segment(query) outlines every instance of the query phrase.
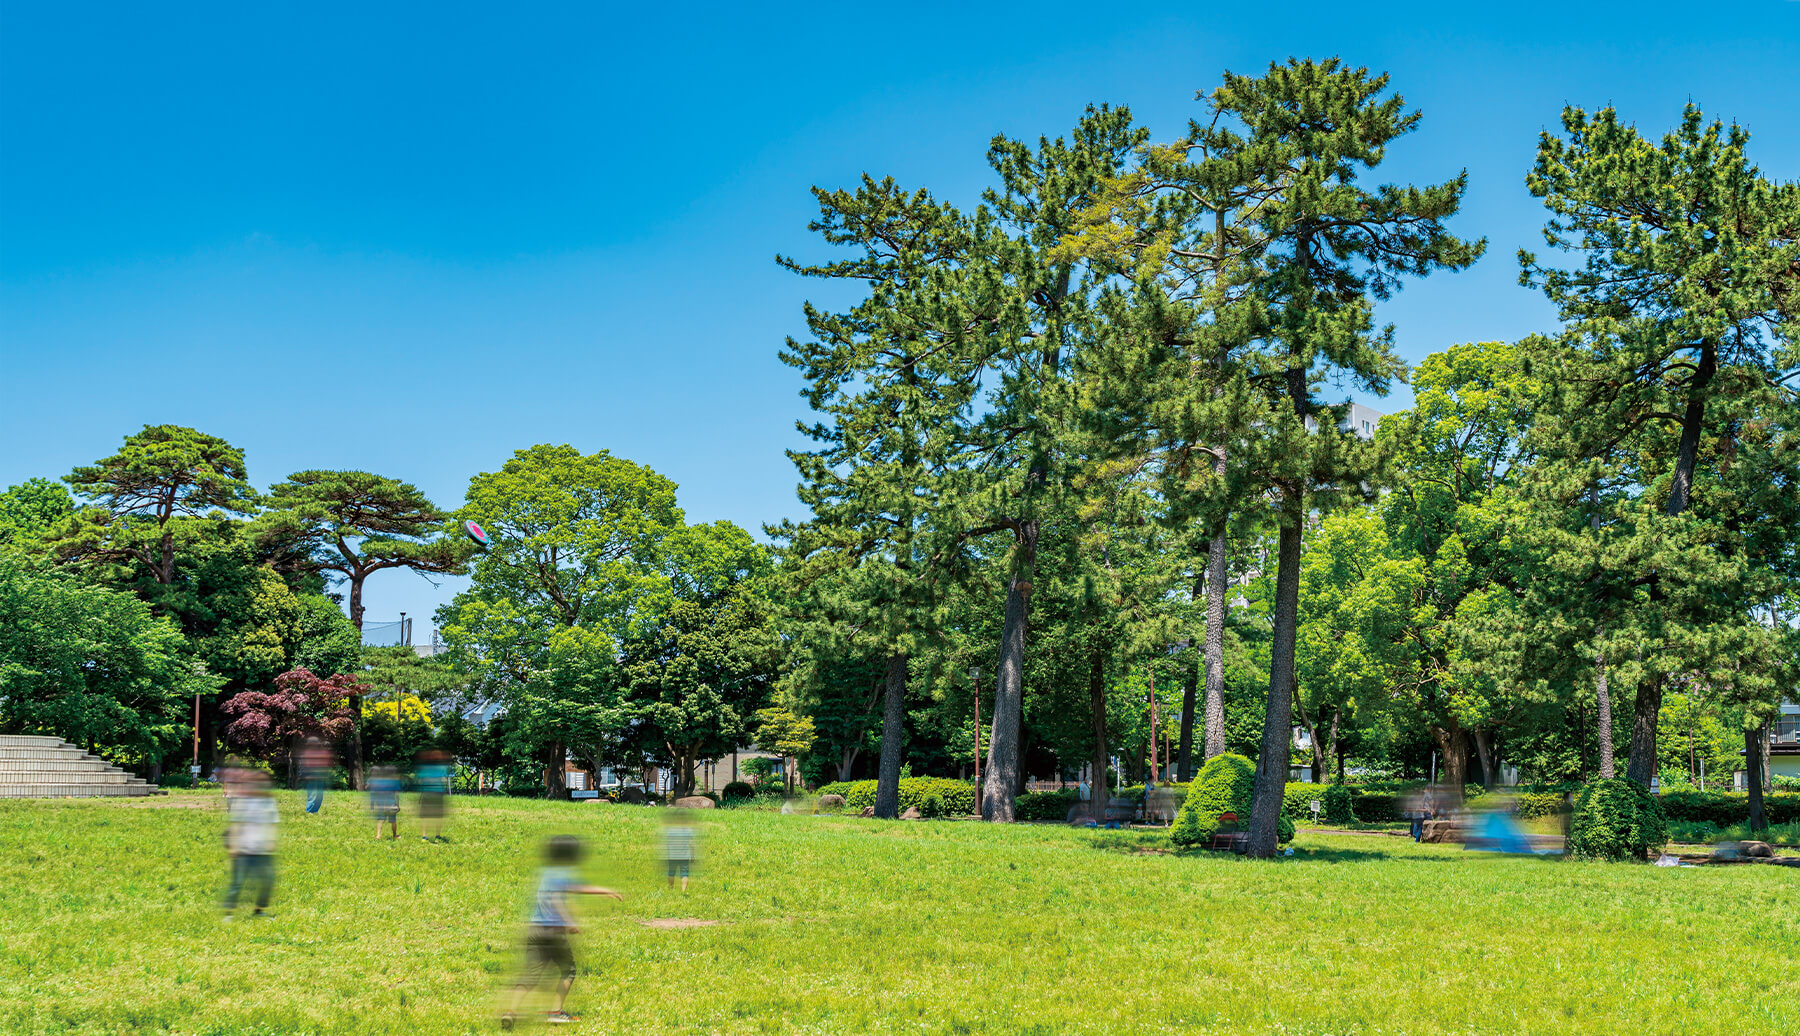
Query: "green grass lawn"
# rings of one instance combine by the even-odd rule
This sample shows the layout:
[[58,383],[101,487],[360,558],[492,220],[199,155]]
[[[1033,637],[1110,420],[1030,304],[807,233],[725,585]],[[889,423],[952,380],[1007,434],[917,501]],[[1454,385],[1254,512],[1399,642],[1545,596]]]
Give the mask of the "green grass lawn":
[[[400,843],[375,842],[360,797],[336,793],[320,817],[302,814],[298,796],[285,793],[275,917],[222,925],[214,907],[226,875],[218,795],[178,793],[155,801],[0,801],[0,1033],[440,1033],[492,1032],[544,836],[578,833],[594,848],[585,876],[625,892],[624,903],[582,898],[581,975],[569,1004],[586,1032],[1017,1033],[1202,1031],[1308,1033],[1510,1032],[1800,1032],[1800,903],[1794,870],[1768,866],[1668,869],[1484,856],[1377,834],[1300,835],[1296,857],[1273,862],[1158,854],[1156,835],[956,822],[895,823],[738,811],[708,813],[702,864],[686,896],[661,884],[656,857],[659,811],[640,807],[460,799],[444,845],[422,845],[408,817]],[[669,918],[713,921],[708,927],[654,927]]]

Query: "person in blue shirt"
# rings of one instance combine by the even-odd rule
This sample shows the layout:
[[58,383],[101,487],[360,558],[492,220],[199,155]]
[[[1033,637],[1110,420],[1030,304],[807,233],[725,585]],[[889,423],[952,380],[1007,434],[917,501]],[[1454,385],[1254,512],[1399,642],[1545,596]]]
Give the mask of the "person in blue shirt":
[[578,1020],[563,1009],[577,970],[569,937],[580,931],[568,909],[566,897],[571,894],[603,895],[622,901],[623,896],[613,890],[578,882],[576,869],[584,854],[580,840],[567,835],[551,838],[545,847],[545,864],[540,873],[526,936],[524,965],[514,985],[509,1009],[501,1016],[502,1029],[512,1029],[525,995],[541,986],[547,976],[553,973],[557,978],[553,1006],[546,1017],[550,1024],[565,1024]]
[[375,821],[376,840],[382,839],[382,829],[385,824],[391,831],[393,840],[398,841],[397,819],[399,810],[400,781],[396,772],[392,767],[385,766],[374,769],[369,782],[370,809]]
[[451,785],[452,771],[449,755],[440,750],[433,749],[420,753],[416,774],[416,782],[419,795],[418,809],[423,841],[447,843],[441,832],[446,811],[446,804]]

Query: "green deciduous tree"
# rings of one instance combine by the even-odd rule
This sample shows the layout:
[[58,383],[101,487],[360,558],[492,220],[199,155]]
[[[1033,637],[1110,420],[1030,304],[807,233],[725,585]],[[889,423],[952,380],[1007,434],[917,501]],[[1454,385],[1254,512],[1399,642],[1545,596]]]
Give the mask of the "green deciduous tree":
[[187,704],[196,693],[211,693],[216,681],[186,655],[180,630],[131,595],[81,583],[65,574],[32,573],[13,558],[0,561],[0,694],[0,731],[52,735],[153,773],[161,756],[181,743],[188,733]]

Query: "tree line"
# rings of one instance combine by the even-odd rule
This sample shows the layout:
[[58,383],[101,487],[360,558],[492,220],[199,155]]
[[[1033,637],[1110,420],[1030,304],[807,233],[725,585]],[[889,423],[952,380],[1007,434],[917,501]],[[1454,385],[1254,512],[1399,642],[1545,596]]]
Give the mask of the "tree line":
[[[1519,254],[1520,282],[1557,306],[1559,324],[1520,341],[1449,344],[1409,370],[1373,309],[1411,279],[1470,267],[1486,242],[1452,234],[1467,178],[1422,185],[1371,182],[1388,153],[1420,120],[1382,75],[1336,61],[1289,60],[1254,76],[1227,73],[1177,140],[1161,144],[1123,108],[1090,107],[1066,137],[991,142],[992,186],[970,207],[872,175],[845,189],[815,189],[821,258],[777,257],[850,305],[804,308],[805,332],[779,351],[801,380],[807,448],[791,451],[806,518],[765,526],[765,543],[731,523],[689,524],[666,477],[612,454],[540,444],[471,479],[462,507],[441,512],[406,482],[358,472],[302,472],[258,494],[230,445],[186,428],[147,428],[106,461],[0,496],[7,609],[61,609],[32,628],[116,630],[117,669],[91,661],[102,647],[48,634],[8,648],[1,720],[9,729],[63,729],[154,766],[177,756],[186,704],[199,692],[205,741],[227,742],[255,692],[259,731],[343,730],[356,778],[371,679],[449,702],[501,705],[489,729],[436,731],[465,760],[559,795],[563,758],[600,766],[666,765],[686,792],[702,764],[755,740],[781,745],[813,782],[875,774],[877,815],[895,816],[902,772],[979,776],[982,816],[1007,822],[1028,776],[1139,780],[1156,757],[1176,780],[1228,749],[1258,760],[1250,851],[1272,854],[1289,769],[1495,783],[1504,763],[1545,784],[1623,773],[1642,783],[1748,766],[1756,809],[1770,721],[1794,682],[1795,322],[1800,302],[1800,191],[1749,164],[1746,132],[1687,108],[1664,137],[1646,137],[1611,110],[1567,109],[1541,140],[1525,185],[1546,206],[1545,251]],[[428,661],[360,655],[363,582],[384,567],[471,575],[471,586],[436,616],[450,652]],[[1410,381],[1415,404],[1368,429],[1349,425],[1351,394],[1377,398]],[[480,554],[453,532],[467,518],[490,532]]]

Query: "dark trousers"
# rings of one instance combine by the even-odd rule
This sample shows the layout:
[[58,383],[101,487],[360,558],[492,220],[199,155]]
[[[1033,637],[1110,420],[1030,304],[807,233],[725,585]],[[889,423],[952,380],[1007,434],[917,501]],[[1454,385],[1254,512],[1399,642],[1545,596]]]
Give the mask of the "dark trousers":
[[265,909],[269,904],[272,893],[274,877],[273,857],[265,854],[241,854],[232,856],[232,878],[222,906],[227,913],[236,907],[240,892],[246,891],[246,884],[256,893],[255,905],[258,910]]

